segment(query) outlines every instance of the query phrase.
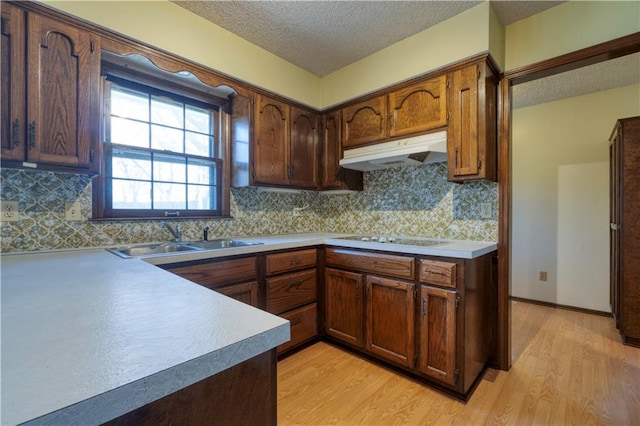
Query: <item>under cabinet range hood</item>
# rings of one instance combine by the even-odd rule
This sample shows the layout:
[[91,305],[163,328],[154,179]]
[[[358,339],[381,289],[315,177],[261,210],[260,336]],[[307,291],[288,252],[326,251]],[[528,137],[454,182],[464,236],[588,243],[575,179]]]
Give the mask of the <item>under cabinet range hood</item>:
[[447,131],[437,132],[363,147],[344,150],[343,157],[340,161],[340,165],[344,168],[362,171],[370,171],[402,166],[417,165],[447,161],[446,149],[447,143]]

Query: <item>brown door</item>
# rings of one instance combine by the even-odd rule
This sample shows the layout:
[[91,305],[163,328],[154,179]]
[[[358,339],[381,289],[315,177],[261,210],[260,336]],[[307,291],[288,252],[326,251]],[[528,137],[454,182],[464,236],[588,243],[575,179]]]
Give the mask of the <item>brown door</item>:
[[0,50],[1,64],[0,100],[1,126],[1,156],[3,160],[24,160],[25,150],[25,130],[26,126],[25,111],[25,64],[24,60],[25,48],[24,12],[3,1],[0,5],[1,9],[1,46]]
[[620,325],[619,290],[620,283],[619,266],[619,233],[617,229],[620,222],[619,204],[620,202],[620,160],[619,156],[620,150],[620,139],[617,133],[621,130],[618,124],[616,136],[611,140],[610,149],[610,302],[617,329]]
[[293,107],[291,109],[291,134],[290,157],[290,185],[315,189],[318,187],[318,118],[315,114]]
[[27,156],[29,161],[70,166],[81,168],[90,168],[95,144],[97,119],[97,101],[99,94],[99,71],[100,63],[98,39],[90,33],[45,17],[30,13],[28,20],[28,80],[27,131],[28,151]]
[[288,184],[289,131],[288,126],[289,106],[285,104],[261,95],[256,95],[255,110],[253,164],[252,183],[260,183],[282,185]]
[[479,68],[477,64],[463,69],[453,72],[451,79],[451,90],[450,97],[451,111],[448,130],[448,157],[449,179],[454,181],[456,177],[474,176],[479,173],[478,99]]
[[415,299],[413,283],[371,276],[367,276],[366,283],[366,347],[368,351],[396,363],[409,367],[414,367],[414,328],[415,320],[414,303]]
[[246,283],[237,284],[219,288],[216,289],[217,292],[225,295],[239,301],[258,308],[258,282],[250,282]]
[[367,100],[345,108],[342,111],[342,125],[343,131],[342,135],[343,147],[346,148],[369,143],[384,139],[387,135],[386,128],[387,115],[386,100],[386,96],[380,96],[376,98]]
[[390,93],[389,98],[390,115],[389,132],[390,137],[402,136],[440,128],[447,125],[446,86],[446,75],[436,78],[421,82]]
[[363,347],[363,320],[364,314],[363,291],[363,275],[361,274],[326,268],[325,273],[325,326],[327,334],[346,343],[359,347]]
[[455,367],[456,351],[456,302],[457,296],[456,291],[421,285],[421,308],[419,369],[427,375],[450,385],[455,385],[457,380]]

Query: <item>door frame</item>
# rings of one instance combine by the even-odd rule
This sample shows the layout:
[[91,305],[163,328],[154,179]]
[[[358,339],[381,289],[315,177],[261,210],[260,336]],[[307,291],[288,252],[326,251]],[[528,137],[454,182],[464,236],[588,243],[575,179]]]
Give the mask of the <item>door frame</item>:
[[498,229],[498,305],[497,344],[494,362],[500,369],[508,371],[512,365],[511,356],[511,315],[510,292],[511,245],[512,231],[511,224],[512,190],[512,86],[518,84],[542,78],[635,53],[640,52],[640,31],[632,34],[512,70],[505,72],[500,80],[498,88],[498,207],[499,210]]

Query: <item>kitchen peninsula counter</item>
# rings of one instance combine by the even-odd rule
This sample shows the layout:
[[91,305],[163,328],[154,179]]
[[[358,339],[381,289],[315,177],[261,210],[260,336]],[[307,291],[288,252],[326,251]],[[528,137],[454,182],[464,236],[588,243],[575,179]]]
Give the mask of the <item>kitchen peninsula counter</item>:
[[271,350],[289,339],[288,321],[213,292],[138,259],[122,259],[102,249],[2,256],[2,412],[1,424],[18,424],[32,421],[38,424],[98,424],[115,418]]

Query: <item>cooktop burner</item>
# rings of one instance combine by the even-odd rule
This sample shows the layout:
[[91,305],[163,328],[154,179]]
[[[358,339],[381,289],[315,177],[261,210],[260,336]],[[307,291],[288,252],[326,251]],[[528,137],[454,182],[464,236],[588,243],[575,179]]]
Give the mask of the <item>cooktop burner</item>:
[[356,241],[382,243],[398,244],[402,245],[427,246],[432,246],[441,244],[446,243],[442,241],[425,238],[405,238],[389,236],[350,236],[346,237],[341,237],[337,239]]

